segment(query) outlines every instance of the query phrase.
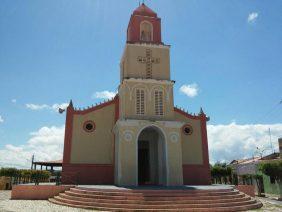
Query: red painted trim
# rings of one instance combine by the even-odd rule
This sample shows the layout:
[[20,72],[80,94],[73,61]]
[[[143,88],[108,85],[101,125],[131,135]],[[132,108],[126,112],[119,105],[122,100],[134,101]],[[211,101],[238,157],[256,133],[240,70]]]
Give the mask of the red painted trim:
[[62,183],[65,184],[74,184],[72,183],[81,184],[106,184],[113,185],[114,183],[114,166],[110,164],[68,164],[63,167],[62,178]]
[[200,120],[201,128],[202,151],[203,155],[203,164],[198,165],[192,164],[183,164],[183,180],[184,184],[189,185],[207,185],[211,184],[211,177],[209,161],[208,144],[206,123],[208,119],[204,113],[200,114],[196,116],[189,114],[175,107],[174,111],[179,113],[184,116],[190,119],[196,120]]
[[134,10],[133,13],[135,15],[148,16],[153,17],[157,17],[157,13],[155,12],[150,8],[143,3],[140,5],[139,6],[139,7]]
[[73,126],[73,118],[74,114],[83,115],[97,110],[115,103],[115,123],[119,118],[119,97],[117,94],[114,99],[108,102],[103,103],[92,108],[82,111],[74,111],[72,106],[67,107],[66,123],[65,130],[64,153],[62,171],[62,183],[72,183],[78,180],[78,183],[83,184],[88,184],[86,183],[95,184],[114,184],[114,175],[115,153],[115,137],[113,143],[113,164],[70,164],[71,149]]
[[114,99],[112,100],[111,100],[107,102],[105,102],[91,108],[84,110],[76,110],[75,109],[74,114],[82,115],[85,115],[86,114],[100,109],[115,103],[116,100]]
[[64,143],[63,161],[63,167],[64,165],[65,164],[70,163],[71,147],[72,136],[73,126],[73,116],[74,110],[72,106],[68,106],[66,114],[65,134]]
[[72,138],[73,126],[73,116],[78,114],[79,115],[83,115],[100,109],[112,104],[115,104],[115,120],[116,122],[119,117],[119,98],[117,94],[113,100],[101,104],[83,111],[75,111],[73,107],[71,106],[70,105],[67,109],[66,119],[65,132],[64,146],[63,161],[63,166],[70,163],[71,149]]
[[201,125],[202,141],[203,158],[203,162],[205,166],[206,165],[209,169],[209,160],[208,143],[207,132],[206,121],[207,123],[206,118],[206,116],[204,114],[200,117],[202,118],[201,121]]
[[115,98],[114,97],[115,105],[115,123],[119,118],[119,97],[117,94]]
[[186,164],[188,165],[183,165],[183,181],[184,185],[210,185],[211,183],[210,172],[209,168],[204,165],[190,165]]
[[[115,101],[115,123],[118,121],[120,113],[119,108],[120,107],[119,104],[119,97],[117,94],[114,99]],[[113,140],[113,166],[115,166],[115,138],[116,140],[114,132],[112,132],[114,136],[112,137],[114,137]]]
[[207,118],[205,114],[201,114],[197,117],[199,117],[201,121],[201,134],[202,146],[203,160],[203,164],[201,165],[187,164],[183,164],[183,178],[184,184],[189,185],[207,185],[211,184],[211,175],[209,161],[208,145],[207,136],[207,131],[206,126]]
[[112,164],[90,164],[86,163],[88,164],[82,163],[84,164],[71,163],[73,164],[67,164],[64,166],[69,167],[73,166],[80,167],[111,167],[114,165]]
[[150,42],[148,43],[157,44],[164,44],[162,43],[161,32],[161,19],[157,17],[150,17],[146,16],[136,15],[132,14],[130,19],[127,30],[127,42],[130,43],[136,43],[143,42],[140,38],[140,26],[141,22],[146,21],[150,22],[152,24],[153,28],[153,40]]
[[202,118],[200,115],[196,116],[189,114],[183,111],[178,108],[174,107],[174,111],[180,113],[180,114],[185,116],[186,117],[190,119],[199,120],[203,119]]

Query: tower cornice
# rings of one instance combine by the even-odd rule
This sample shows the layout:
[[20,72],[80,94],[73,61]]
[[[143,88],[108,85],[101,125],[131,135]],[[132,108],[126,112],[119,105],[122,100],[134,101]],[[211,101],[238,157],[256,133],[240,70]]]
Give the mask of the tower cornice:
[[137,46],[142,46],[153,48],[151,47],[156,48],[163,48],[168,49],[172,46],[171,45],[163,44],[158,44],[151,42],[138,42],[130,43],[132,42],[127,42],[126,45]]
[[143,83],[148,83],[153,84],[151,83],[158,84],[173,85],[175,84],[175,81],[169,80],[160,80],[154,79],[138,78],[130,78],[122,80],[125,82]]

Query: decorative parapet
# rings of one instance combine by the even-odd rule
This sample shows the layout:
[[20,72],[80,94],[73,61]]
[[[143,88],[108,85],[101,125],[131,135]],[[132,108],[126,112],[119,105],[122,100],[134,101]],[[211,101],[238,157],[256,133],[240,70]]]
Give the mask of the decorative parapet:
[[174,111],[175,111],[189,118],[194,119],[200,120],[205,119],[207,121],[211,120],[210,119],[204,112],[202,108],[201,107],[200,112],[197,116],[195,113],[189,113],[188,110],[186,110],[180,107],[176,106],[174,107]]
[[68,109],[72,109],[74,114],[86,114],[88,113],[104,107],[114,103],[117,101],[118,97],[118,95],[115,96],[115,97],[111,99],[105,100],[102,102],[97,103],[94,105],[89,106],[85,108],[77,108],[73,107],[72,99],[68,107]]

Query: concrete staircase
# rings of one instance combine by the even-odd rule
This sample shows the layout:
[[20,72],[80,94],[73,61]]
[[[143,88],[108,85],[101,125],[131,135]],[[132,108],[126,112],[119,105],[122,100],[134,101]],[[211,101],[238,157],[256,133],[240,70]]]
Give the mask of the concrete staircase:
[[197,189],[193,190],[187,189],[177,189],[173,190],[167,189],[104,189],[77,187],[59,194],[59,195],[49,199],[50,202],[57,204],[73,207],[88,209],[92,209],[104,211],[214,211],[245,211],[262,207],[262,203],[232,188],[226,189]]

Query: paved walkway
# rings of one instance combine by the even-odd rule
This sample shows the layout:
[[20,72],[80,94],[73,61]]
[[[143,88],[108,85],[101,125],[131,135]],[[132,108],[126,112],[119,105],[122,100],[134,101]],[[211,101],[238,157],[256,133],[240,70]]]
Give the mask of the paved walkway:
[[255,210],[254,211],[272,212],[282,212],[282,202],[280,201],[270,199],[270,198],[259,197],[256,199],[258,199],[263,203],[263,207],[261,209]]
[[89,210],[80,209],[62,206],[50,203],[49,201],[45,200],[10,200],[11,192],[12,191],[1,191],[0,189],[0,212],[84,212],[88,211],[89,212]]
[[[54,204],[51,203],[46,200],[10,200],[11,191],[1,191],[0,189],[0,212],[54,212],[86,212],[90,210],[87,210],[74,208],[62,206]],[[282,202],[277,201],[267,198],[259,198],[259,199],[264,205],[261,209],[255,210],[253,211],[270,212],[282,212]]]

